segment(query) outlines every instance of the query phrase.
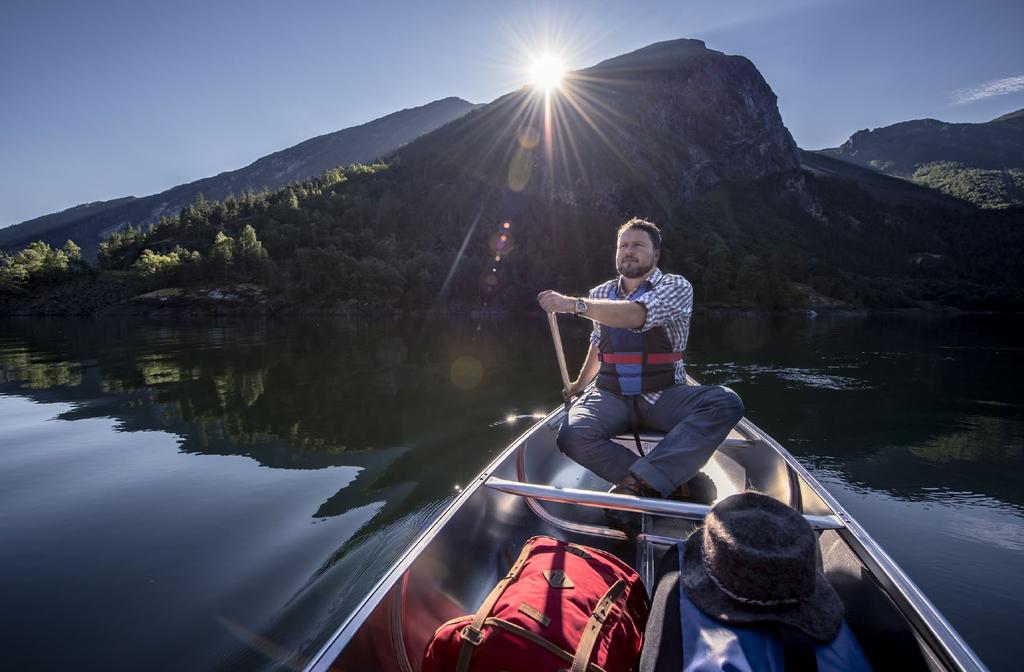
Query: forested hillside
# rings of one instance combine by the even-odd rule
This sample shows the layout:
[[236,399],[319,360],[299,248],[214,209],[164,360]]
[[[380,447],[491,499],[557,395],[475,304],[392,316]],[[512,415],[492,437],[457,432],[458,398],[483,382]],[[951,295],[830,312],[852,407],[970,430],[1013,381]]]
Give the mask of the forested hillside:
[[1024,110],[1019,110],[985,123],[949,123],[931,119],[914,120],[872,130],[860,130],[838,148],[822,150],[823,154],[868,167],[889,175],[905,178],[984,208],[1024,207]]
[[451,96],[419,107],[399,111],[360,125],[308,139],[294,146],[260,158],[245,167],[173,187],[156,194],[139,198],[130,197],[80,206],[0,229],[0,249],[13,251],[34,240],[39,240],[57,246],[72,237],[80,246],[85,257],[94,261],[100,243],[114,231],[129,225],[144,227],[158,223],[163,216],[174,216],[201,194],[208,199],[222,200],[230,194],[240,194],[244,191],[272,190],[293,182],[318,176],[339,165],[371,162],[469,112],[475,105]]
[[272,191],[248,192],[218,201],[201,199],[147,231],[132,227],[102,244],[96,267],[85,268],[73,253],[42,245],[0,261],[6,312],[94,312],[128,306],[249,311],[308,310],[416,310],[535,309],[535,293],[552,287],[574,295],[613,275],[614,231],[629,216],[649,217],[665,230],[663,270],[685,274],[695,286],[698,307],[817,308],[908,308],[1017,309],[1024,308],[1021,209],[982,210],[909,183],[835,161],[803,162],[779,116],[773,93],[749,60],[705,49],[702,43],[687,40],[659,44],[582,71],[548,100],[533,90],[516,91],[408,145],[383,162],[340,169]]
[[[5,260],[1,278],[10,306],[64,291],[77,280],[86,298],[102,287],[106,298],[58,305],[63,313],[95,308],[160,288],[257,286],[267,309],[294,307],[325,309],[344,307],[426,309],[531,309],[536,291],[553,286],[575,294],[613,274],[613,231],[624,215],[590,211],[525,194],[497,193],[484,182],[452,186],[459,173],[439,165],[427,175],[398,159],[393,165],[356,166],[271,192],[250,193],[220,202],[199,201],[146,233],[132,229],[103,244],[97,268],[85,268],[63,249],[40,254],[40,244]],[[832,306],[895,308],[934,305],[992,309],[1021,307],[1021,258],[1005,251],[1024,245],[1020,228],[1004,213],[883,206],[854,183],[793,171],[752,183],[723,184],[663,225],[665,232],[664,269],[685,274],[695,284],[699,306],[741,306],[774,309]],[[121,283],[111,295],[110,282]]]

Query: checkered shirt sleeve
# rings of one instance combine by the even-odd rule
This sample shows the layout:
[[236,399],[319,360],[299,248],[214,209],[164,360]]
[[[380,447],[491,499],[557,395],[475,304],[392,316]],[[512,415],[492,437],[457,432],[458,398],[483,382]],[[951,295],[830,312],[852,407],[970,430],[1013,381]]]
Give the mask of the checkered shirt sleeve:
[[[607,299],[611,297],[612,292],[616,286],[618,281],[616,278],[591,289],[589,293],[589,298],[594,299]],[[601,334],[601,326],[598,322],[593,322],[593,326],[590,338],[590,343],[596,347],[600,344]]]
[[[646,331],[655,327],[672,327],[677,322],[692,315],[693,306],[693,287],[684,277],[677,275],[666,275],[654,287],[636,300],[647,308],[647,317],[645,323],[639,331]],[[685,340],[682,349],[685,348]]]

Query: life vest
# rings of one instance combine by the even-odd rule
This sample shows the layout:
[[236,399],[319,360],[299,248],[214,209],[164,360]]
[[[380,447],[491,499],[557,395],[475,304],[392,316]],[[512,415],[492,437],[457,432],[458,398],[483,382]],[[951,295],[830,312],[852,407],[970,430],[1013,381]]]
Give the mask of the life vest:
[[[683,360],[683,353],[674,351],[668,332],[664,327],[657,327],[641,332],[602,325],[599,347],[599,357],[601,365],[596,382],[598,388],[626,396],[631,396],[660,391],[675,384],[675,362]],[[647,283],[644,283],[627,298],[632,301],[647,293]],[[619,299],[617,286],[612,288],[609,298],[615,300]]]
[[[793,658],[782,638],[772,628],[755,624],[740,626],[721,623],[700,611],[688,597],[684,588],[680,584],[680,619],[681,623],[683,672],[781,672],[786,669],[787,652]],[[844,621],[837,636],[829,643],[814,642],[808,638],[809,645],[804,664],[790,666],[805,669],[817,668],[818,672],[870,672],[872,669],[852,631]]]

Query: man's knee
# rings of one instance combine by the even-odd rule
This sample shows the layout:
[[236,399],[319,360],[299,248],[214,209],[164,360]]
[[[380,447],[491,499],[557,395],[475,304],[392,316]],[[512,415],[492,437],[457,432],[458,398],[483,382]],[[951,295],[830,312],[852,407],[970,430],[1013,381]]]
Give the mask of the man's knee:
[[729,388],[724,386],[719,386],[718,389],[720,393],[716,398],[716,406],[723,415],[724,419],[734,424],[738,423],[742,418],[744,414],[744,405],[742,400],[736,392]]
[[589,448],[596,442],[601,439],[592,429],[564,422],[559,431],[556,440],[559,450],[564,454],[574,460],[582,454],[587,453]]

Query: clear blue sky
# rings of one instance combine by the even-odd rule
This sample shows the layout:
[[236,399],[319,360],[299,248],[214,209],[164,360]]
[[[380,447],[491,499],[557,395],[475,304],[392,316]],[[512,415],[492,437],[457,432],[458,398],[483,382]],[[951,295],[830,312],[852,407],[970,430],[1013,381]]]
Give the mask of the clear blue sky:
[[784,121],[802,148],[836,146],[857,130],[925,116],[952,121],[983,121],[1024,105],[1024,3],[1019,0],[758,0],[503,2],[460,1],[352,2],[310,0],[294,3],[249,0],[193,2],[4,0],[0,37],[0,227],[90,201],[154,193],[174,185],[241,167],[260,157],[312,137],[451,95],[485,103],[525,83],[528,53],[544,44],[566,52],[567,66],[577,69],[660,40],[688,37],[703,39],[713,49],[750,57],[777,94]]

